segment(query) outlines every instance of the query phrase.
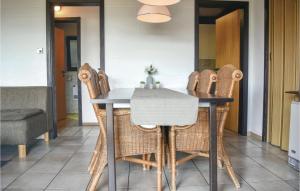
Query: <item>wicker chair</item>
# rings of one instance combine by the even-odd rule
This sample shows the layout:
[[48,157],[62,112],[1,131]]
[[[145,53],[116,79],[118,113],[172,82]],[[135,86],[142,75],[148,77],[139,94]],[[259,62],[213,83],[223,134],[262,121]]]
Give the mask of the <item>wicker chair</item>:
[[[97,73],[95,70],[91,69],[89,65],[87,64],[86,64],[82,67],[83,71],[85,67],[86,69],[84,70],[90,70],[93,74],[94,76],[98,75],[98,82],[100,83],[95,83],[97,87],[95,88],[98,89],[98,92],[103,95],[108,93],[110,90],[109,82],[108,81],[108,77],[103,70],[99,69],[98,74]],[[89,165],[88,170],[90,173],[91,175],[94,171],[96,166],[97,158],[99,155],[99,151],[101,147],[101,136],[98,136],[96,144],[92,157],[91,161]],[[83,74],[79,74],[81,75],[79,78],[81,79]]]
[[[198,156],[209,157],[209,112],[208,108],[199,108],[197,121],[194,125],[182,127],[178,126],[173,126],[169,131],[169,142],[171,170],[171,186],[173,191],[176,190],[176,166],[188,161]],[[229,109],[229,104],[225,104],[227,105],[217,107],[217,114],[218,136],[218,160],[224,163],[226,169],[234,184],[236,188],[240,188],[240,185],[236,176],[233,170],[231,163],[227,154],[224,147],[223,140],[223,132],[225,123]],[[235,83],[241,80],[243,75],[241,71],[236,69],[231,65],[226,65],[219,70],[217,76],[216,89],[215,94],[221,96],[232,97],[232,93]],[[211,78],[207,78],[208,83],[199,83],[199,86],[204,86],[196,88],[206,93],[210,91],[212,81]],[[188,156],[178,160],[176,160],[176,151],[181,151],[190,154]]]
[[98,72],[99,81],[100,87],[102,91],[101,94],[105,94],[109,92],[110,90],[109,82],[108,81],[108,77],[104,71],[100,69]]
[[[162,136],[161,129],[157,127],[150,129],[146,129],[139,126],[132,125],[130,119],[130,109],[114,109],[115,147],[116,155],[116,159],[126,160],[127,161],[150,166],[157,167],[157,186],[158,190],[162,190],[162,164],[161,160],[162,152]],[[107,142],[105,122],[106,120],[106,113],[105,109],[101,109],[98,104],[92,104],[99,124],[100,132],[90,165],[89,166],[89,170],[92,176],[88,185],[87,190],[92,191],[96,190],[98,182],[104,168],[107,164]],[[104,73],[98,73],[87,64],[84,64],[79,71],[79,79],[86,84],[88,89],[90,98],[95,98],[101,94],[109,91],[108,81],[102,81],[107,79],[107,77],[102,78]],[[156,161],[154,162],[132,157],[152,153],[156,153]],[[106,83],[106,87],[102,85]]]
[[197,87],[197,85],[199,81],[199,72],[195,71],[193,72],[189,75],[189,76],[187,88],[188,90],[195,91]]
[[215,72],[211,70],[206,69],[199,73],[198,79],[198,83],[196,89],[197,92],[210,93],[211,89],[213,83],[217,81],[217,76]]

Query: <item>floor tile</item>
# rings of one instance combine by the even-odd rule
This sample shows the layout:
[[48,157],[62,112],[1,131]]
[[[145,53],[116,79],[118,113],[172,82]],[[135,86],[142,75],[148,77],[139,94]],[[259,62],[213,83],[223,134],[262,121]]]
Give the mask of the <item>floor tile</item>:
[[240,140],[235,142],[231,141],[230,140],[230,144],[237,149],[242,151],[243,150],[249,148],[258,148],[259,146],[249,141],[245,140]]
[[[233,183],[230,176],[229,175],[225,169],[219,169],[217,173],[218,177],[218,184],[233,184]],[[211,182],[209,180],[209,172],[207,169],[206,171],[202,171],[202,174],[205,178],[207,182]],[[242,183],[242,180],[240,176],[236,173],[236,176],[240,183]]]
[[[128,180],[129,170],[128,172],[116,173],[116,176],[117,188],[120,189],[128,188],[129,187]],[[99,181],[98,188],[100,190],[108,190],[108,172],[106,169],[101,176]]]
[[33,167],[28,170],[28,172],[43,173],[47,172],[48,173],[57,173],[64,167],[65,163],[65,162],[48,161],[39,161],[38,163],[33,166]]
[[82,128],[78,126],[73,126],[75,127],[71,127],[65,128],[57,134],[59,134],[59,136],[75,136],[76,133],[82,129]]
[[254,183],[250,183],[251,186],[257,191],[294,191],[296,190],[284,182],[279,180],[277,181],[263,181]]
[[253,161],[254,160],[265,168],[267,169],[277,176],[284,180],[297,179],[299,178],[299,174],[296,170],[289,166],[288,165],[287,161],[282,160],[273,155],[269,155],[271,154],[261,157],[253,157]]
[[101,130],[97,127],[93,127],[95,128],[92,128],[88,135],[89,136],[98,136],[100,131]]
[[50,184],[47,188],[48,189],[61,189],[67,191],[81,191],[86,189],[90,177],[89,174],[70,173],[59,173],[55,178]]
[[288,157],[287,152],[282,150],[278,147],[273,146],[270,144],[264,144],[262,148],[267,151],[267,152],[272,154],[277,157],[283,160],[287,161]]
[[80,147],[81,146],[75,145],[60,145],[59,147],[55,147],[51,152],[52,153],[73,153],[77,151]]
[[261,180],[268,181],[278,180],[280,179],[267,170],[261,167],[252,167],[250,168],[242,168],[236,169],[236,173],[240,176],[247,182],[258,182],[263,181]]
[[[141,189],[146,188],[153,188],[157,187],[157,175],[155,170],[155,172],[147,171],[137,171],[131,172],[130,170],[129,179],[129,188],[137,188]],[[164,172],[162,175],[162,181],[163,187],[167,187],[168,186]]]
[[21,175],[17,173],[2,173],[1,171],[1,186],[0,188],[3,189],[5,188],[10,184],[19,176]]
[[93,152],[95,148],[95,144],[89,144],[87,145],[83,144],[82,147],[81,145],[77,151],[78,152],[89,152],[89,153]]
[[[142,191],[157,191],[157,188],[155,188],[149,187],[151,188],[147,187],[149,188],[146,187],[142,189]],[[142,188],[128,188],[128,191],[141,191],[141,189]],[[161,190],[166,191],[170,191],[169,187],[163,186],[165,187]]]
[[79,136],[62,136],[64,137],[59,137],[57,143],[57,145],[81,145],[85,142],[86,138]]
[[200,171],[209,170],[209,160],[206,158],[195,158],[197,159],[193,159],[194,163]]
[[262,157],[267,155],[269,153],[263,149],[258,147],[253,147],[255,148],[247,148],[241,151],[243,154],[249,157]]
[[295,179],[293,180],[286,180],[285,182],[294,188],[299,191],[300,187],[300,179]]
[[[247,184],[245,183],[243,184],[241,184],[241,188],[237,189],[232,185],[228,184],[219,184],[218,187],[218,191],[232,191],[236,190],[241,191],[256,191]],[[183,187],[176,189],[179,191],[209,191],[210,189],[208,185],[206,186],[189,186]]]
[[18,160],[20,161],[12,161],[5,165],[1,168],[1,173],[5,174],[6,173],[16,173],[21,174],[33,166],[36,162],[34,161]]
[[41,173],[26,173],[16,179],[8,188],[15,188],[31,190],[34,189],[43,189],[47,187],[47,186],[56,175],[57,174]]
[[93,128],[80,128],[79,131],[78,131],[73,135],[76,136],[87,137],[92,129]]
[[191,159],[190,161],[188,161],[182,164],[178,165],[176,169],[180,171],[182,170],[186,170],[191,169],[197,170],[195,164]]
[[[182,187],[191,186],[201,186],[208,185],[206,180],[205,179],[199,171],[192,170],[190,169],[185,169],[187,170],[177,171],[176,180],[176,184],[178,189]],[[167,171],[166,170],[166,175],[169,183],[171,183],[171,176],[169,172]]]
[[89,153],[77,153],[68,161],[62,170],[64,172],[82,173],[88,173],[88,166],[91,159],[91,154]]
[[[27,188],[8,188],[6,189],[4,190],[6,191],[29,191]],[[40,191],[44,191],[44,189],[39,189],[31,188],[30,191]]]
[[249,157],[245,156],[229,156],[232,166],[234,169],[241,168],[242,168],[259,167],[261,166],[256,162],[256,161]]

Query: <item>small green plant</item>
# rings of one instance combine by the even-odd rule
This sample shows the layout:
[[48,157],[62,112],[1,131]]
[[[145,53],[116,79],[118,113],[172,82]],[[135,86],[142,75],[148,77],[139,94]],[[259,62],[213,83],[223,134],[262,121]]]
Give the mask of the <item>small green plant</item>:
[[158,71],[153,65],[149,65],[151,66],[145,68],[145,73],[149,75],[153,75],[157,73]]

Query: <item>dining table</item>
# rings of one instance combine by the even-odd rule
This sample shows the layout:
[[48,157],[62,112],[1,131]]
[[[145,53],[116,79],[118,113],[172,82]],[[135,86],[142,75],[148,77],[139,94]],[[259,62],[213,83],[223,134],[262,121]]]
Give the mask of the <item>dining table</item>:
[[[116,166],[115,153],[114,130],[114,121],[113,110],[116,105],[125,104],[130,104],[132,96],[134,92],[135,88],[115,88],[110,91],[106,94],[100,95],[94,99],[89,100],[93,104],[100,104],[105,105],[106,113],[107,144],[108,177],[109,185],[108,184],[109,191],[116,191]],[[209,134],[210,138],[209,151],[209,177],[210,191],[217,191],[218,187],[217,186],[217,118],[216,109],[218,105],[222,105],[231,102],[233,102],[233,98],[217,96],[212,94],[202,93],[185,89],[186,88],[169,88],[172,90],[178,91],[178,92],[198,98],[200,107],[202,105],[209,108]]]

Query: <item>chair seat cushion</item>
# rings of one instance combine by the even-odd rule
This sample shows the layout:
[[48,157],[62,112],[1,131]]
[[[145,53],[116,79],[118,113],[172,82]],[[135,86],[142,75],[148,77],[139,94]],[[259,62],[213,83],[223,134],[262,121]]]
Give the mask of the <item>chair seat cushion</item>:
[[124,108],[125,109],[130,108],[130,104],[128,103],[119,103],[117,104],[113,104],[113,108],[120,109]]
[[156,128],[158,126],[154,125],[139,125],[143,128],[150,129]]
[[39,114],[43,113],[43,110],[39,109],[32,108],[34,109],[10,109],[2,110],[0,111],[1,115],[1,121],[17,121],[26,119]]
[[198,105],[198,107],[206,107],[204,108],[211,106],[209,105],[211,104],[207,103],[200,102]]

